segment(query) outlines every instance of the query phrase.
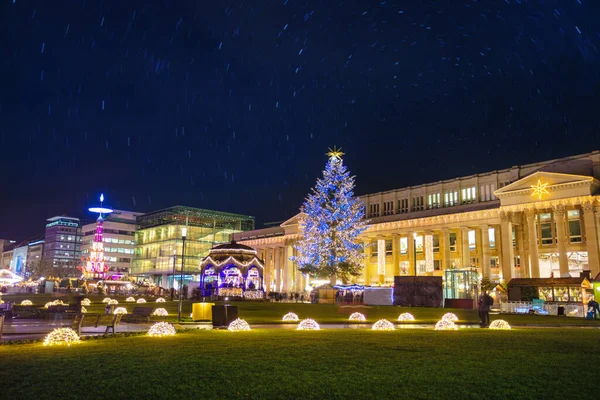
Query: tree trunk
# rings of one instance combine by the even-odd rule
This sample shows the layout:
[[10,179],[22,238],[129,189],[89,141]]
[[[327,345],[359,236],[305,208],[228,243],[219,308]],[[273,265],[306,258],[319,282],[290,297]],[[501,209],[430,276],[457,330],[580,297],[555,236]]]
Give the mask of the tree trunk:
[[336,274],[332,274],[334,275],[331,275],[330,280],[330,285],[332,286],[336,285],[337,281],[337,279]]

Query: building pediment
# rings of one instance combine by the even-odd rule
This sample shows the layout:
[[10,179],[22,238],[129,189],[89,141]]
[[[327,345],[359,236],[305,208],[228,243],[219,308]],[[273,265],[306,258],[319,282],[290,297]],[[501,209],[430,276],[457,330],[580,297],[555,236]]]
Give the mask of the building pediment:
[[538,171],[506,186],[493,192],[501,200],[501,206],[505,206],[542,201],[562,199],[573,197],[586,196],[594,195],[600,184],[594,177],[590,176],[568,174]]

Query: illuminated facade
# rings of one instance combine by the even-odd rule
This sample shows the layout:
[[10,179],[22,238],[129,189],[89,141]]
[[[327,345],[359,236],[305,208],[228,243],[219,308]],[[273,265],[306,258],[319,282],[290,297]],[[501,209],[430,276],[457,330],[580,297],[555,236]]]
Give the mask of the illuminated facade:
[[47,220],[45,236],[45,240],[43,259],[49,262],[53,267],[60,268],[66,268],[75,270],[81,263],[81,229],[80,220],[76,218],[61,216],[57,216]]
[[[591,153],[411,187],[361,196],[369,226],[360,236],[364,247],[364,268],[356,283],[368,285],[392,285],[394,276],[443,276],[446,269],[476,268],[483,277],[492,281],[509,280],[515,277],[579,276],[580,271],[591,270],[592,277],[599,273],[600,181],[600,151]],[[301,292],[310,281],[307,277],[299,273],[290,259],[295,253],[294,245],[299,237],[299,214],[279,226],[234,235],[235,240],[256,249],[265,263],[265,286],[269,291]]]
[[185,246],[185,267],[186,275],[183,281],[198,281],[200,260],[208,254],[210,249],[215,245],[229,242],[233,233],[254,229],[254,217],[243,215],[220,212],[181,206],[177,206],[153,212],[137,217],[137,230],[135,236],[135,255],[131,274],[141,279],[150,279],[156,284],[165,288],[178,287],[178,282],[173,283],[173,270],[178,278],[181,272],[183,243],[182,238],[182,229],[187,226]]

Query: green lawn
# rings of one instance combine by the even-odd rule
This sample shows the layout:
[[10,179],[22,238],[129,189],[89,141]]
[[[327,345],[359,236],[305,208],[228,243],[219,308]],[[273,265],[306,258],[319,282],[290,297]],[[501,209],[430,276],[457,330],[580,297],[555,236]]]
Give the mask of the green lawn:
[[110,338],[86,341],[68,348],[44,347],[40,344],[0,345],[0,374],[3,378],[2,398],[11,399],[195,398],[206,399],[250,398],[255,399],[397,399],[402,398],[483,399],[595,398],[597,394],[597,366],[600,343],[596,329],[522,329],[503,331],[467,329],[455,332],[438,332],[431,330],[399,330],[392,332],[347,329],[303,332],[292,330],[272,329],[233,333],[226,331],[191,331],[178,333],[175,337],[155,338],[144,336]]

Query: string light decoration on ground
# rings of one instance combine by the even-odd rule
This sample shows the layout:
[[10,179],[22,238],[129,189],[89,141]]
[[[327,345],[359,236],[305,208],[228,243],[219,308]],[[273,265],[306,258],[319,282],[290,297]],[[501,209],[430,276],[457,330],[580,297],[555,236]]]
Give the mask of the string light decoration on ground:
[[415,321],[415,320],[414,316],[410,313],[406,312],[408,313],[403,313],[399,315],[398,320],[400,322]]
[[129,297],[124,301],[129,302],[134,302],[136,301],[134,297]]
[[453,323],[458,321],[459,320],[457,316],[455,314],[451,313],[447,313],[443,315],[441,320],[443,321],[445,320],[453,322]]
[[101,301],[104,303],[109,303],[112,299],[108,297],[105,298]]
[[81,313],[87,313],[87,309],[83,306],[81,308]]
[[56,301],[49,302],[45,304],[44,308],[49,308],[51,306],[56,306],[60,305],[64,306],[68,305],[66,304],[60,300],[54,300]]
[[243,331],[250,331],[250,327],[248,323],[244,320],[239,318],[230,323],[228,330],[232,332]]
[[82,299],[81,304],[84,306],[89,306],[91,305],[91,301],[89,299],[85,298],[86,299]]
[[320,327],[318,323],[312,319],[308,318],[310,319],[305,319],[301,321],[298,325],[297,330],[320,330]]
[[156,308],[152,314],[154,316],[168,316],[168,313],[166,309],[162,308]]
[[289,312],[283,316],[282,320],[288,322],[298,322],[299,320],[299,319],[298,315],[292,312]]
[[511,327],[509,323],[504,320],[498,319],[500,320],[495,320],[490,324],[489,329],[496,330],[511,330]]
[[158,337],[168,336],[172,336],[176,334],[176,330],[175,330],[174,326],[166,322],[158,322],[151,327],[148,332],[149,336]]
[[125,307],[118,307],[114,310],[113,314],[117,315],[119,314],[123,315],[128,313]]
[[167,301],[162,297],[158,297],[160,298],[157,298],[155,302],[158,303],[164,303]]
[[458,328],[454,322],[450,320],[441,320],[436,323],[434,330],[458,330]]
[[22,306],[32,306],[33,304],[31,300],[23,300],[21,303]]
[[109,301],[108,304],[111,305],[116,305],[120,303],[117,300],[113,299]]
[[75,331],[69,328],[57,328],[47,335],[43,343],[44,346],[65,345],[70,346],[71,344],[80,343],[80,338]]
[[139,304],[143,303],[146,303],[146,300],[142,298],[140,298],[135,302]]
[[356,322],[364,322],[366,321],[366,317],[362,314],[358,312],[355,312],[349,316],[349,321]]
[[395,330],[394,324],[385,319],[382,319],[373,324],[372,330],[383,331],[388,331]]

